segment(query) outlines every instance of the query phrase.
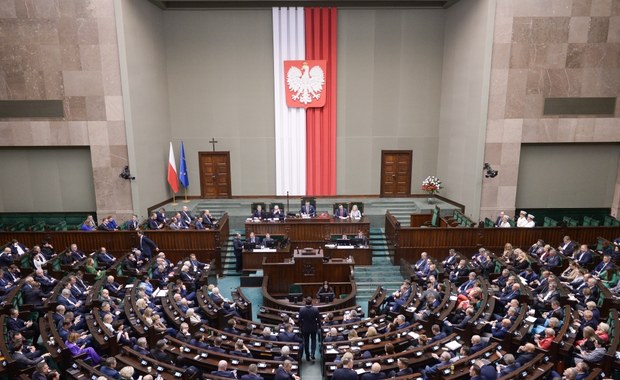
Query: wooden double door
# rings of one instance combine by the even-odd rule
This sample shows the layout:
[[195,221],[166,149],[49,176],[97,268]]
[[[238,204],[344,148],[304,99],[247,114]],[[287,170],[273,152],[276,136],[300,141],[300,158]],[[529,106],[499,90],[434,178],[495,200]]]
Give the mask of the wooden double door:
[[201,190],[201,198],[232,198],[231,189],[230,158],[230,152],[199,152],[199,158]]
[[402,151],[398,150],[382,150],[381,175],[381,187],[380,192],[382,197],[392,197],[407,196],[411,194],[412,153],[411,150]]

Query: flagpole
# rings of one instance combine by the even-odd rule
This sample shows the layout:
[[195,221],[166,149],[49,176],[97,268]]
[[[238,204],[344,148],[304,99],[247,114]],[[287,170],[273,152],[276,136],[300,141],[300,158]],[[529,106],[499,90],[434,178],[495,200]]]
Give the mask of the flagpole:
[[185,200],[184,198],[183,203],[187,203],[190,202],[187,198],[187,188],[184,188],[184,192],[185,194],[184,193]]
[[173,203],[171,205],[175,206],[179,204],[176,201],[176,193],[173,192]]

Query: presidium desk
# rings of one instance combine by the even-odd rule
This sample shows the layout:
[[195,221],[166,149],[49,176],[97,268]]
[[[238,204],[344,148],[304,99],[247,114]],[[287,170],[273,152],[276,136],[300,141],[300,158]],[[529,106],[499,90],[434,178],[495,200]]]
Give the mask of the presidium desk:
[[272,257],[266,256],[263,261],[264,276],[270,278],[266,289],[272,296],[287,295],[290,285],[295,284],[314,283],[315,292],[323,281],[336,282],[350,282],[355,263],[354,259],[326,259],[321,249],[305,249],[301,250],[294,250],[292,258],[285,259],[282,261],[274,261]]
[[368,238],[370,230],[370,223],[366,217],[362,217],[359,221],[355,221],[335,219],[330,216],[318,216],[313,218],[308,218],[288,217],[283,221],[258,221],[260,222],[246,221],[245,225],[246,237],[247,239],[251,232],[261,236],[269,233],[272,235],[286,235],[290,241],[291,247],[295,249],[302,248],[321,248],[330,239],[332,235],[356,235],[360,229]]

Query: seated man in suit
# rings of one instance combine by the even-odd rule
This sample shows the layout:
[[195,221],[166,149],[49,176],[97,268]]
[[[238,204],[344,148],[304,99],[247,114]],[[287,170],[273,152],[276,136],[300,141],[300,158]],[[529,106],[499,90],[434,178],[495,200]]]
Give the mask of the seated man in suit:
[[108,268],[113,265],[116,260],[116,258],[108,253],[107,254],[107,250],[105,247],[101,247],[99,252],[96,256],[98,265],[99,265],[105,268]]
[[278,341],[285,342],[292,342],[301,343],[303,342],[302,338],[293,332],[293,327],[291,324],[287,323],[284,328],[285,331],[278,334]]
[[260,246],[260,238],[256,237],[254,233],[255,232],[250,232],[250,234],[247,240],[246,239],[246,244],[253,244],[256,246]]
[[501,364],[497,365],[497,369],[499,373],[498,377],[502,377],[505,376],[513,371],[517,369],[521,366],[520,364],[516,362],[515,357],[511,354],[506,354],[503,358],[505,365]]
[[275,239],[273,239],[269,233],[266,233],[265,237],[262,242],[261,245],[266,247],[271,248],[275,247],[275,243],[276,243]]
[[166,340],[162,339],[161,339],[156,342],[156,344],[155,348],[151,349],[151,357],[158,361],[169,364],[173,364],[174,362],[171,356],[166,353],[165,349],[167,345]]
[[58,282],[56,279],[46,274],[43,269],[39,269],[35,270],[34,280],[40,283],[41,287],[44,292],[48,292],[51,291]]
[[196,220],[195,225],[196,230],[201,230],[210,229],[204,224],[203,223],[203,219],[200,215]]
[[487,346],[487,343],[483,342],[480,336],[481,335],[473,335],[471,338],[471,343],[470,354],[473,354],[483,349]]
[[376,362],[374,363],[373,363],[371,367],[371,371],[362,375],[361,380],[374,380],[385,379],[386,375],[385,374],[381,372],[381,367],[380,363]]
[[438,341],[446,337],[447,336],[445,332],[442,332],[440,326],[436,324],[435,324],[431,326],[431,331],[433,335],[430,339],[429,338],[428,344]]
[[593,255],[589,248],[586,244],[582,244],[579,251],[578,252],[574,254],[574,258],[579,265],[583,267],[587,266],[589,263],[593,261]]
[[339,204],[338,208],[335,210],[334,215],[335,218],[346,219],[348,219],[348,211],[346,210],[342,204]]
[[191,225],[194,218],[193,217],[187,206],[183,206],[181,211],[180,214],[180,220],[182,224],[186,227],[188,227]]
[[574,242],[571,240],[570,236],[566,235],[565,237],[564,235],[563,242],[558,247],[559,252],[568,257],[572,257],[574,251],[576,247]]
[[165,210],[162,206],[156,213],[157,221],[159,223],[165,224],[167,223],[166,212],[165,214]]
[[398,372],[392,371],[390,372],[389,377],[396,377],[409,375],[413,373],[413,369],[409,367],[409,359],[405,357],[401,357],[397,359]]
[[242,376],[240,380],[263,380],[263,377],[258,375],[258,368],[256,364],[250,364],[248,368],[248,374]]
[[226,360],[220,360],[218,363],[218,369],[215,371],[211,371],[211,374],[227,378],[236,378],[236,371],[229,371],[227,370],[228,366],[228,364]]
[[105,364],[100,367],[99,370],[100,371],[107,376],[112,378],[115,379],[120,379],[120,375],[118,371],[116,369],[117,362],[115,358],[116,357],[109,357],[105,360]]
[[123,288],[123,285],[118,284],[115,280],[114,276],[111,275],[107,277],[107,281],[104,284],[104,288],[108,290],[111,296],[121,299],[123,299],[125,294],[125,292]]
[[20,256],[28,252],[29,250],[26,246],[15,239],[13,239],[9,245],[11,252],[14,256]]
[[503,339],[507,336],[509,335],[509,330],[512,325],[512,323],[510,319],[505,318],[501,322],[501,323],[495,325],[492,329],[492,336],[495,338],[499,339]]
[[13,255],[10,247],[5,247],[3,251],[1,252],[0,253],[0,266],[5,267],[7,267],[12,264],[16,256]]
[[148,343],[145,337],[141,337],[137,339],[136,343],[133,347],[133,349],[141,354],[146,356],[150,356],[150,352],[148,349]]
[[216,228],[217,226],[217,219],[212,215],[208,209],[205,209],[201,215],[203,219],[203,224],[209,228],[210,229]]
[[285,215],[283,211],[284,210],[281,210],[277,204],[273,206],[273,209],[271,213],[271,217],[274,219],[284,219]]
[[262,206],[261,205],[257,205],[255,210],[252,214],[252,216],[253,218],[262,219],[266,218],[266,214],[264,210],[262,210]]
[[428,379],[430,375],[434,375],[438,373],[439,371],[439,367],[444,366],[450,363],[451,356],[449,352],[443,352],[439,358],[439,362],[437,363],[432,366],[428,366],[428,364],[426,367],[422,372],[424,376],[424,379]]
[[324,343],[333,342],[343,341],[344,339],[343,335],[339,334],[336,328],[332,327],[326,335],[323,340]]
[[102,222],[97,228],[97,230],[102,231],[112,231],[114,230],[110,224],[108,217],[104,217],[102,220]]
[[312,217],[316,216],[316,211],[314,206],[308,201],[307,201],[302,205],[300,213],[303,215],[306,215]]
[[280,356],[274,356],[273,360],[275,360],[281,362],[286,361],[284,360],[289,360],[293,362],[294,362],[298,361],[294,359],[291,355],[291,348],[288,346],[282,346],[282,348],[280,351]]
[[[274,380],[300,380],[301,378],[293,373],[292,371],[293,369],[292,362],[288,360],[285,360],[283,364],[276,370]],[[332,377],[335,380],[337,380],[336,379]]]
[[161,229],[166,225],[163,223],[158,222],[157,218],[157,214],[154,212],[152,212],[148,222],[148,228],[152,230],[157,230]]

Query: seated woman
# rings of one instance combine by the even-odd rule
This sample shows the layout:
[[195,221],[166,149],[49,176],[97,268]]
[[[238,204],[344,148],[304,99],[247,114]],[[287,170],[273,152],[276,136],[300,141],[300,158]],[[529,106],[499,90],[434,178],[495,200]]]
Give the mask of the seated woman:
[[95,266],[95,262],[93,258],[92,257],[88,257],[84,265],[85,272],[91,274],[95,274],[95,280],[99,280],[100,279],[106,274],[105,271],[97,270]]
[[73,332],[69,335],[65,344],[71,353],[74,357],[80,355],[85,354],[92,364],[96,365],[101,362],[101,358],[97,352],[91,347],[85,347],[85,345],[79,346],[76,343],[80,337],[80,333]]
[[322,297],[329,297],[330,293],[331,295],[332,300],[334,296],[334,289],[329,285],[328,281],[324,281],[323,285],[320,287],[316,294],[316,299],[321,299],[321,295],[325,295]]
[[94,220],[92,215],[88,215],[86,220],[84,221],[80,227],[80,230],[85,231],[92,231],[96,230],[97,226]]
[[351,219],[355,220],[359,220],[362,218],[362,214],[358,208],[358,206],[354,204],[352,207],[350,214]]

